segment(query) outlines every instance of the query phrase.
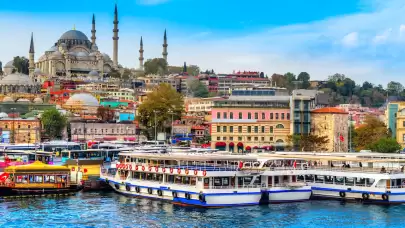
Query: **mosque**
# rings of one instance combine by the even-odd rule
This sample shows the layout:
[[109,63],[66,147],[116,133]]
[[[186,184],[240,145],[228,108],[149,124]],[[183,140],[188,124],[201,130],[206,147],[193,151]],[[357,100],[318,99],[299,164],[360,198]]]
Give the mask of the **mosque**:
[[[35,62],[34,57],[35,53],[33,35],[31,35],[31,39],[29,53],[29,77],[34,82],[40,82],[38,75],[44,75],[51,77],[70,79],[88,79],[99,80],[113,70],[119,70],[122,68],[119,64],[118,59],[118,48],[119,34],[118,23],[119,25],[117,5],[115,4],[113,27],[113,53],[112,58],[107,54],[100,51],[97,46],[96,41],[96,23],[94,13],[92,21],[91,40],[82,32],[75,29],[65,32],[53,46],[48,50]],[[4,74],[11,76],[14,68],[13,61],[9,61],[4,67]],[[143,70],[143,42],[141,36],[139,54],[139,63],[140,67],[138,70]],[[167,38],[165,29],[164,36],[162,57],[167,60]],[[2,84],[2,80],[0,80],[0,88]]]

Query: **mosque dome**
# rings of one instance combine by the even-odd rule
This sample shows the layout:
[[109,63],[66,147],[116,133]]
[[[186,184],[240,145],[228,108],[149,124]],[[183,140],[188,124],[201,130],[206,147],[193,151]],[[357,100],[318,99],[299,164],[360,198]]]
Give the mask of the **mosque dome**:
[[88,55],[90,56],[96,56],[97,54],[97,52],[93,52]]
[[60,40],[79,40],[88,41],[88,39],[86,35],[82,32],[77,30],[70,30],[66,32],[60,37]]
[[49,52],[53,52],[58,51],[58,47],[57,46],[53,46],[48,50],[46,51]]
[[74,54],[78,57],[86,57],[89,55],[85,52],[78,52]]
[[90,71],[88,75],[91,76],[96,77],[100,76],[99,75],[98,71],[94,70],[93,70],[91,71]]
[[8,75],[1,80],[0,81],[0,85],[35,85],[35,83],[31,80],[29,76],[24,74],[18,73],[14,73]]
[[13,64],[14,64],[14,60],[10,60],[12,61],[7,62],[4,67],[5,68],[15,68]]
[[104,53],[103,54],[104,61],[111,61],[111,59],[108,54]]
[[8,116],[8,114],[4,112],[1,112],[0,114],[0,118],[7,118]]
[[97,107],[99,106],[99,102],[98,101],[95,97],[90,94],[86,93],[78,93],[76,94],[75,94],[68,99],[65,104],[67,106],[71,105],[75,105],[90,106]]
[[62,58],[62,53],[58,52],[60,51],[56,51],[51,54],[51,58],[54,59]]
[[43,101],[40,97],[37,97],[32,101],[37,104],[43,103]]
[[8,96],[7,96],[3,98],[2,102],[14,102],[14,99]]

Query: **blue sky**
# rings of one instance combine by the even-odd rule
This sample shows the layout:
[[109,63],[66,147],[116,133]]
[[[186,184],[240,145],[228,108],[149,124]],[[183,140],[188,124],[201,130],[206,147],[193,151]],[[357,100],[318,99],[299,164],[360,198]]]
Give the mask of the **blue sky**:
[[138,67],[138,52],[140,35],[144,40],[145,58],[161,57],[163,30],[167,28],[169,44],[169,65],[182,65],[185,60],[189,64],[196,64],[205,69],[209,68],[224,73],[236,70],[254,70],[263,71],[267,74],[308,71],[313,79],[325,79],[329,75],[336,73],[343,73],[359,82],[367,80],[385,85],[392,80],[405,84],[402,76],[405,68],[405,2],[398,0],[305,0],[253,0],[249,1],[233,0],[97,0],[71,0],[64,3],[52,0],[27,1],[2,0],[0,10],[0,27],[2,31],[0,38],[0,59],[4,64],[14,56],[19,55],[27,56],[30,34],[34,32],[36,55],[37,59],[57,41],[62,34],[74,26],[90,37],[92,13],[95,13],[97,26],[97,43],[101,51],[112,55],[112,26],[114,3],[118,3],[120,25],[119,62],[123,65],[131,68]]

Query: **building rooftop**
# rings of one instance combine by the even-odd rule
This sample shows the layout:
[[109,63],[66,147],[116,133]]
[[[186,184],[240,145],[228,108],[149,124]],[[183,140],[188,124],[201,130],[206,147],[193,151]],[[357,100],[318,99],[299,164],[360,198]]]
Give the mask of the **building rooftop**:
[[333,107],[324,107],[326,108],[321,108],[313,110],[312,113],[322,113],[339,114],[348,114],[348,113],[341,109]]

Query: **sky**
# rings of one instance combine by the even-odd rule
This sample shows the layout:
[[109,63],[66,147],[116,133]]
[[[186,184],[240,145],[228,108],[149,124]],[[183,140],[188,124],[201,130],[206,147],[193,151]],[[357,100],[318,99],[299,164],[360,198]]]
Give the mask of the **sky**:
[[197,65],[202,69],[213,69],[218,73],[229,73],[240,70],[264,72],[270,76],[274,73],[283,74],[287,72],[295,73],[308,72],[313,80],[323,80],[335,73],[342,73],[360,83],[367,81],[385,86],[390,81],[397,81],[404,84],[405,60],[405,0],[282,0],[253,0],[249,1],[235,0],[75,0],[64,1],[44,0],[32,1],[24,0],[0,0],[0,60],[4,65],[15,56],[28,56],[31,31],[34,33],[35,53],[36,60],[57,41],[62,34],[74,27],[91,37],[91,20],[94,12],[96,18],[97,42],[100,51],[112,55],[112,37],[114,4],[117,3],[119,16],[119,63],[125,67],[139,68],[139,40],[143,37],[145,59],[162,56],[163,31],[167,28],[168,44],[168,64],[182,66],[184,62]]

